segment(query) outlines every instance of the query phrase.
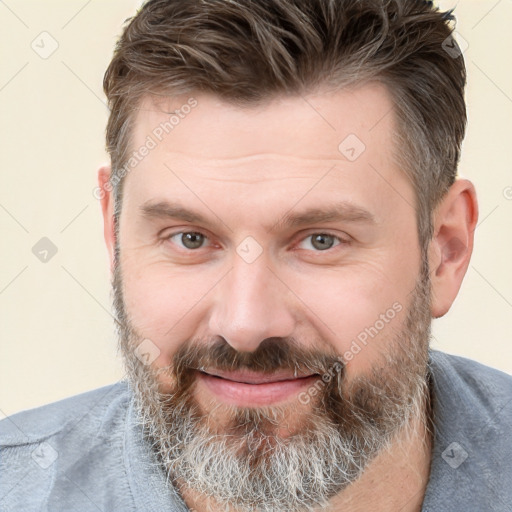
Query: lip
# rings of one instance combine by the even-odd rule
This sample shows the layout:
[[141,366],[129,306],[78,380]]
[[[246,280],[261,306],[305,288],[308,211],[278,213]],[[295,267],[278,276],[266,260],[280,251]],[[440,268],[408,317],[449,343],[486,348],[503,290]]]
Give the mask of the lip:
[[265,374],[247,371],[237,371],[227,372],[214,370],[197,371],[198,381],[220,400],[228,404],[247,407],[269,405],[287,400],[294,397],[303,389],[313,384],[316,379],[320,378],[320,374],[300,374],[296,376],[288,371],[271,374]]
[[209,370],[203,372],[209,375],[216,376],[234,382],[252,384],[261,384],[275,382],[280,382],[290,380],[295,380],[312,376],[317,374],[305,374],[297,373],[297,375],[287,371],[276,372],[272,374],[266,374],[244,370],[236,371]]

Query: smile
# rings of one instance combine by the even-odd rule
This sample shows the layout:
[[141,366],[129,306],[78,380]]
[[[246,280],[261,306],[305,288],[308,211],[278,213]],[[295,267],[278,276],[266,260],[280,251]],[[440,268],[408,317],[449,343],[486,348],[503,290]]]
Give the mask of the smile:
[[316,379],[320,378],[320,374],[312,374],[295,376],[288,371],[271,374],[264,374],[256,372],[241,371],[227,372],[213,370],[209,371],[197,371],[198,381],[220,400],[228,404],[248,407],[270,405],[287,400],[295,396],[304,388],[313,384]]

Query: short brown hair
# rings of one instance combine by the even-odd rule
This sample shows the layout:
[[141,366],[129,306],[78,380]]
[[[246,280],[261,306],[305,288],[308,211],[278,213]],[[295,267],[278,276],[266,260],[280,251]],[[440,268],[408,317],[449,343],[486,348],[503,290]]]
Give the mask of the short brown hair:
[[[392,96],[398,129],[394,135],[394,155],[399,166],[410,178],[416,191],[418,232],[422,249],[426,250],[432,235],[431,217],[433,210],[455,179],[466,122],[464,95],[466,76],[464,61],[452,35],[453,9],[442,13],[431,1],[417,0],[149,0],[127,24],[117,44],[113,58],[104,76],[104,88],[111,110],[105,137],[114,175],[126,164],[130,144],[131,124],[141,99],[149,94],[179,95],[195,91],[213,93],[224,100],[241,106],[260,103],[276,95],[303,95],[321,86],[340,88],[377,80],[385,84]],[[123,179],[114,184],[116,212],[120,212]]]

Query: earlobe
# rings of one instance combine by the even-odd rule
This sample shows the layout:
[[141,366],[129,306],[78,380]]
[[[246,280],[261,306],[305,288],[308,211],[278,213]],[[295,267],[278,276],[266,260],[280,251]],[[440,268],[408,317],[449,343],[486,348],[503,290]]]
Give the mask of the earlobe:
[[458,179],[450,188],[436,210],[434,216],[434,235],[430,245],[429,255],[430,275],[432,290],[432,317],[437,318],[443,316],[450,308],[457,295],[468,267],[473,248],[474,234],[478,217],[478,208],[475,189],[470,181],[463,179]]
[[110,165],[103,165],[98,171],[98,183],[99,191],[98,196],[100,200],[102,212],[104,228],[104,238],[108,253],[111,273],[113,271],[114,265],[115,236],[114,221],[114,200],[110,179],[111,168]]

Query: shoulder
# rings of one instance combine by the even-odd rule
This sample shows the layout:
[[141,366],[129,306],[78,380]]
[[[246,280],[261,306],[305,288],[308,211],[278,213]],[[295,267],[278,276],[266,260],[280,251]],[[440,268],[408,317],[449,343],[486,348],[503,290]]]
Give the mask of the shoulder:
[[[94,496],[94,502],[104,503],[114,491],[109,487],[120,489],[118,498],[126,500],[124,510],[132,510],[130,503],[131,496],[122,471],[122,447],[125,416],[130,404],[131,394],[127,383],[117,383],[55,402],[47,405],[15,414],[0,421],[0,501],[2,510],[98,510],[89,497]],[[100,486],[110,478],[111,482],[107,491]],[[95,467],[95,472],[86,469]]]
[[502,384],[512,390],[512,376],[506,373],[468,358],[451,354],[437,350],[430,350],[430,364],[434,367],[436,371],[442,371],[456,374],[462,379],[470,384],[478,382],[483,383],[474,379],[478,377],[482,379],[484,383],[490,383],[494,382]]
[[[510,403],[512,399],[512,376],[473,360],[463,357],[449,354],[431,349],[430,354],[430,369],[438,391],[442,394],[441,386],[448,387],[451,393],[455,393],[458,397],[470,401],[473,405],[483,409],[495,409],[497,405]],[[510,407],[508,419],[512,414],[512,407]]]
[[107,416],[125,403],[127,404],[130,398],[130,393],[127,383],[121,382],[80,394],[46,405],[17,413],[0,421],[0,448],[6,448],[12,446],[32,444],[54,437],[82,422],[84,427],[99,418]]
[[[489,443],[491,438],[496,436],[497,441],[496,448],[503,444],[503,453],[512,454],[512,388],[512,376],[493,368],[467,358],[431,350],[430,366],[436,427],[440,436],[455,436],[455,432],[464,433],[476,444]],[[510,442],[510,447],[504,444]]]
[[423,510],[507,510],[512,498],[512,376],[467,358],[431,350],[429,364],[432,388],[434,439],[432,453],[430,478]]

